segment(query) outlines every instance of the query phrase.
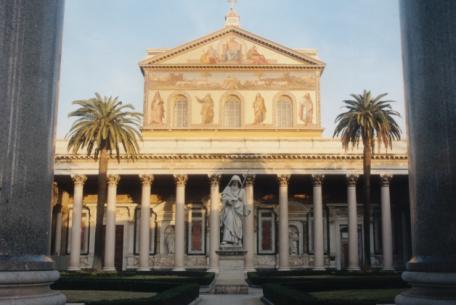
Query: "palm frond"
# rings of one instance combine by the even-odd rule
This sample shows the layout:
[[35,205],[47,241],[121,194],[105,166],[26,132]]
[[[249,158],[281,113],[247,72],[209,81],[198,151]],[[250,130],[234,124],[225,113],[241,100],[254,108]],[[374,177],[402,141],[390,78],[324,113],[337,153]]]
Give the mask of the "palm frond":
[[91,98],[86,100],[74,100],[73,104],[80,107],[69,113],[69,117],[75,117],[76,119],[67,135],[65,137],[68,141],[67,149],[75,154],[80,150],[85,148],[88,155],[92,155],[97,159],[102,149],[107,149],[111,156],[114,152],[118,160],[122,152],[129,157],[133,157],[139,153],[139,147],[138,140],[142,138],[139,129],[141,122],[142,114],[138,112],[134,112],[134,107],[130,104],[125,104],[116,97],[102,97],[99,93],[95,93],[95,98]]

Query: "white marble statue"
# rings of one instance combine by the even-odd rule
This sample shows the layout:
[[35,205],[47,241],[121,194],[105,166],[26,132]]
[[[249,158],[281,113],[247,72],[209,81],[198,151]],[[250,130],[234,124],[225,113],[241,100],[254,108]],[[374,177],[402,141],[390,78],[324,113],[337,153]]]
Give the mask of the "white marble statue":
[[242,182],[239,176],[235,175],[230,179],[228,184],[222,192],[221,197],[223,208],[221,214],[221,225],[223,228],[222,245],[242,246],[243,218],[250,213],[246,206],[245,193]]
[[174,226],[170,225],[165,229],[165,243],[167,251],[167,254],[174,254],[175,252],[175,237]]

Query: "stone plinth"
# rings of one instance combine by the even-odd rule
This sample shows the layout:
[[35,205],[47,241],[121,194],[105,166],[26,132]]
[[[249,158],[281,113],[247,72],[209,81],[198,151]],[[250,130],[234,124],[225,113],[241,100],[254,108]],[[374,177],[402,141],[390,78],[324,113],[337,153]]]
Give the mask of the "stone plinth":
[[221,246],[219,250],[215,252],[219,255],[219,273],[217,276],[214,291],[215,294],[248,294],[248,286],[245,280],[244,267],[244,256],[246,252],[242,247]]

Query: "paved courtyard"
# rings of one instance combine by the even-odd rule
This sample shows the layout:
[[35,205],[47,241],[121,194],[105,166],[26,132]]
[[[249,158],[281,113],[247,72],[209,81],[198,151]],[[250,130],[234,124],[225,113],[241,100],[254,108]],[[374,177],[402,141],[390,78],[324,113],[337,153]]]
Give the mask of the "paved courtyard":
[[211,294],[201,294],[199,302],[197,302],[197,305],[258,305],[263,304],[261,300],[262,294],[262,289],[255,289],[249,288],[249,295],[243,295],[217,294],[219,295]]

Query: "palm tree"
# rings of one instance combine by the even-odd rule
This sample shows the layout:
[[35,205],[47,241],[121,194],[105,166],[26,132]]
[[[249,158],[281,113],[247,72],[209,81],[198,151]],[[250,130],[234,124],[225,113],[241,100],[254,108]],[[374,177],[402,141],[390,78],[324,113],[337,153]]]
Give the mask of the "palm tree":
[[68,141],[67,149],[76,155],[79,150],[85,148],[88,156],[93,156],[99,163],[98,189],[95,240],[94,263],[93,269],[100,271],[102,266],[101,257],[103,247],[101,238],[103,229],[104,205],[106,201],[107,177],[108,162],[114,151],[118,162],[120,162],[121,147],[123,153],[128,157],[134,157],[139,151],[137,139],[141,139],[141,135],[139,129],[142,114],[137,112],[127,111],[135,108],[129,104],[124,104],[116,98],[108,97],[102,97],[96,92],[94,98],[73,101],[73,104],[81,107],[70,113],[68,117],[77,117],[66,137]]
[[374,150],[376,141],[379,146],[384,145],[386,149],[391,148],[393,140],[400,140],[401,132],[400,128],[394,118],[395,116],[400,117],[400,114],[392,109],[391,104],[395,101],[386,100],[382,100],[388,93],[381,94],[376,97],[372,96],[370,91],[364,90],[363,94],[351,94],[352,99],[343,101],[347,110],[336,117],[335,122],[337,125],[334,132],[333,137],[341,136],[342,147],[346,150],[351,146],[358,147],[361,140],[363,145],[363,181],[364,185],[363,196],[364,201],[363,216],[364,220],[363,224],[364,228],[364,270],[369,270],[371,265],[370,258],[370,214],[371,209],[370,204],[370,186],[371,160]]

